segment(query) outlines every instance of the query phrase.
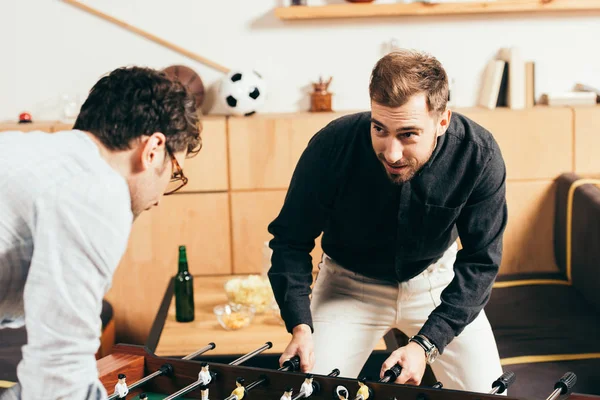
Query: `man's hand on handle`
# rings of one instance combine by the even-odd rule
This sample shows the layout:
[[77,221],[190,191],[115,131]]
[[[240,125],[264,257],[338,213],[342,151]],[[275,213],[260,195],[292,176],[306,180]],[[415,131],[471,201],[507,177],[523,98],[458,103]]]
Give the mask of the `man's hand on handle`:
[[297,354],[300,358],[300,372],[307,373],[311,371],[315,362],[314,357],[312,331],[310,327],[304,323],[293,328],[292,335],[292,339],[286,348],[279,360],[280,367],[282,366],[284,361],[291,358]]
[[420,385],[422,379],[426,368],[426,358],[424,349],[416,343],[412,342],[407,345],[396,350],[389,356],[383,364],[380,374],[380,378],[383,378],[384,372],[396,364],[400,365],[402,369],[401,373],[394,383],[405,384]]

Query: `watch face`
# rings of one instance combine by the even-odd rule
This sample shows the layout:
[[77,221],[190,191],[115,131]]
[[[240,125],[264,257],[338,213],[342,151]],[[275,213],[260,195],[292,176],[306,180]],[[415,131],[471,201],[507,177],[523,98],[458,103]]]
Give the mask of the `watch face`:
[[438,349],[434,347],[431,351],[428,357],[428,361],[429,363],[433,363],[435,361],[439,354]]

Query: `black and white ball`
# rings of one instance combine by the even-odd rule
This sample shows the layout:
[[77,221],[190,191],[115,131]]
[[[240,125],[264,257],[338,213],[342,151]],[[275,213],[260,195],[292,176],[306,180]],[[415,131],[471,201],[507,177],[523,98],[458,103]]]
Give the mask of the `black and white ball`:
[[223,77],[220,82],[217,98],[220,106],[227,114],[248,116],[253,114],[260,110],[265,101],[266,95],[266,85],[264,80],[256,71],[250,70],[232,70]]

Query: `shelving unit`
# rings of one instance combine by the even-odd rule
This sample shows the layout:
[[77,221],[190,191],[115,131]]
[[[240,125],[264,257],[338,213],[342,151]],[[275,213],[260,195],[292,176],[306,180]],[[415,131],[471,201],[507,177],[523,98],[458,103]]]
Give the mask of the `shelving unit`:
[[496,0],[488,2],[425,3],[396,3],[392,4],[360,3],[335,4],[320,6],[297,6],[279,7],[275,9],[275,17],[284,20],[336,19],[343,18],[387,17],[404,16],[424,16],[486,14],[533,13],[550,12],[554,13],[580,11],[596,12],[600,11],[600,0]]

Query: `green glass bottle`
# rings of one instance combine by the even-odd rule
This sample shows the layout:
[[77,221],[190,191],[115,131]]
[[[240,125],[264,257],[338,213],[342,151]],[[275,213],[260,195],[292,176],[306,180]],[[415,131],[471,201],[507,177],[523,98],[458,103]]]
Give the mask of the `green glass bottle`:
[[193,277],[189,272],[185,246],[179,246],[179,250],[178,273],[175,278],[174,288],[176,305],[176,320],[179,322],[188,322],[193,321],[195,316],[193,282]]

